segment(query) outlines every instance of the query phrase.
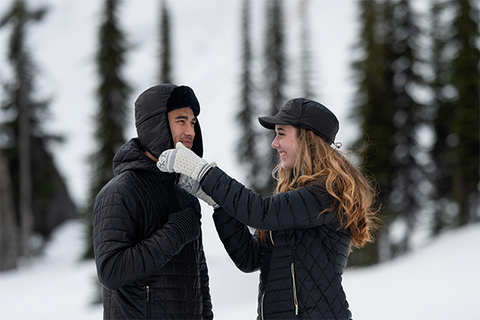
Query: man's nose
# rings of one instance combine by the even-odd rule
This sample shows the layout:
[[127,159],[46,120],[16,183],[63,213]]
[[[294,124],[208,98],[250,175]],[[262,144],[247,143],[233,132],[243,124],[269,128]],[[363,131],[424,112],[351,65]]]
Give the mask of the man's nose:
[[186,131],[185,133],[187,136],[191,136],[192,138],[196,135],[195,134],[194,126],[190,126]]

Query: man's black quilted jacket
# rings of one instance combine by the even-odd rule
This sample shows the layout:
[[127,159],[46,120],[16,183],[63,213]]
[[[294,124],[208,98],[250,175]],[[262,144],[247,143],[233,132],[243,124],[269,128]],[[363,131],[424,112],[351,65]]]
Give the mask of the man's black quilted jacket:
[[114,168],[115,176],[101,191],[96,198],[94,212],[94,246],[98,277],[104,288],[104,319],[213,319],[208,283],[208,273],[201,238],[185,245],[180,240],[178,230],[167,223],[169,213],[182,210],[193,201],[196,210],[200,210],[199,201],[175,185],[175,174],[163,173],[156,168],[156,164],[142,153],[137,139],[132,139],[121,148],[114,159]]
[[[258,319],[334,319],[349,320],[351,316],[341,282],[343,271],[347,263],[351,236],[346,230],[340,229],[335,213],[324,213],[318,217],[319,213],[330,206],[330,198],[322,193],[320,187],[310,186],[301,187],[295,190],[265,198],[249,190],[216,167],[207,173],[202,182],[202,189],[222,207],[214,212],[214,220],[219,235],[229,255],[240,270],[250,272],[261,269],[258,302]],[[251,235],[246,225],[257,229],[271,231],[266,242],[260,242],[257,237]]]

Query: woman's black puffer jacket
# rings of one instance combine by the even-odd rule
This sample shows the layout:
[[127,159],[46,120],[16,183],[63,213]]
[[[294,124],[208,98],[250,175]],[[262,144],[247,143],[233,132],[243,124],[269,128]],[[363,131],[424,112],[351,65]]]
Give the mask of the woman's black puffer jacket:
[[96,199],[94,211],[94,239],[95,257],[98,276],[104,287],[104,319],[212,319],[213,315],[208,283],[208,272],[201,237],[185,245],[181,242],[177,229],[167,223],[168,215],[191,206],[200,211],[198,200],[175,185],[176,174],[161,173],[157,168],[155,163],[143,154],[137,139],[132,139],[121,148],[114,159],[114,169],[115,177],[101,190]]
[[[214,211],[214,220],[218,233],[229,255],[239,269],[245,272],[261,270],[258,301],[258,319],[331,319],[350,320],[351,315],[342,284],[342,274],[347,262],[351,237],[346,230],[340,228],[335,213],[324,213],[319,216],[320,212],[330,207],[330,198],[321,191],[321,187],[309,186],[301,187],[295,190],[265,198],[249,190],[217,168],[213,168],[204,177],[201,185],[206,194],[211,196],[221,208]],[[246,225],[257,229],[270,231],[267,241],[261,243],[257,237],[251,235]]]

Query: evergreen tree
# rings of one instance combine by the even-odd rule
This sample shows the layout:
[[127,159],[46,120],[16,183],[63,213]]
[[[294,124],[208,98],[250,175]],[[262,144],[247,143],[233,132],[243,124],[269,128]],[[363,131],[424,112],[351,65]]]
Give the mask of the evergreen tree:
[[85,213],[86,222],[89,229],[88,242],[84,258],[94,258],[92,241],[93,233],[93,204],[96,195],[109,180],[113,178],[112,161],[117,151],[125,142],[124,132],[127,122],[127,105],[130,88],[121,75],[121,69],[124,63],[124,58],[126,50],[124,36],[118,26],[117,11],[121,1],[115,0],[104,0],[104,15],[99,31],[99,47],[96,58],[97,68],[100,81],[97,90],[97,94],[99,107],[95,118],[96,124],[95,140],[97,145],[96,150],[90,155],[90,162],[93,169],[90,191],[90,200]]
[[1,102],[5,117],[1,125],[2,145],[2,154],[7,158],[9,165],[9,173],[16,214],[21,232],[20,249],[27,260],[36,248],[31,248],[31,238],[33,233],[37,233],[47,240],[54,228],[67,219],[76,217],[76,208],[68,194],[63,180],[56,168],[47,146],[52,141],[60,141],[62,137],[46,134],[41,124],[47,113],[49,100],[40,101],[34,97],[36,68],[26,44],[27,36],[27,27],[33,22],[41,21],[46,12],[46,8],[31,10],[27,8],[25,1],[17,0],[12,3],[11,8],[1,17],[0,27],[11,26],[12,33],[10,38],[8,56],[12,70],[13,78],[4,84],[4,95]]
[[[24,1],[16,1],[9,12],[3,17],[0,23],[2,27],[11,22],[14,23],[14,31],[12,34],[12,39],[10,43],[10,59],[14,64],[16,75],[17,88],[6,88],[7,94],[10,93],[13,99],[3,107],[8,110],[14,110],[19,113],[14,122],[6,125],[15,129],[15,151],[17,154],[15,161],[18,165],[18,184],[19,188],[18,197],[18,208],[20,217],[21,233],[21,247],[22,253],[28,260],[32,253],[30,242],[33,230],[32,188],[30,159],[31,145],[30,129],[31,123],[30,118],[31,108],[30,103],[32,91],[32,75],[29,71],[32,65],[30,55],[25,47],[25,40],[26,26],[32,21],[37,21],[41,19],[45,12],[44,10],[35,12],[28,11]],[[15,33],[15,40],[13,37]]]
[[429,122],[435,133],[436,139],[430,152],[434,167],[432,171],[430,180],[433,182],[434,188],[433,200],[435,204],[432,231],[434,235],[441,233],[444,229],[453,227],[453,215],[449,212],[453,201],[452,190],[452,166],[449,157],[449,151],[451,148],[449,140],[450,129],[455,110],[453,101],[451,80],[453,55],[451,53],[451,40],[454,34],[452,28],[452,21],[446,17],[452,16],[452,12],[455,11],[452,1],[433,1],[430,11],[430,36],[432,43],[430,62],[430,66],[432,70],[433,78],[430,85],[433,93]]
[[[356,95],[355,115],[359,117],[365,135],[355,143],[357,148],[364,146],[362,153],[363,166],[370,171],[378,184],[379,192],[379,201],[383,209],[384,221],[376,242],[352,255],[351,264],[368,264],[384,260],[403,253],[409,250],[412,233],[415,228],[418,216],[428,196],[423,187],[426,179],[424,163],[420,160],[426,156],[426,152],[418,142],[418,130],[424,123],[425,106],[416,100],[415,91],[426,86],[423,78],[418,73],[419,67],[425,63],[420,57],[421,48],[418,41],[420,30],[417,19],[408,0],[378,2],[373,0],[360,2],[362,36],[359,45],[362,50],[360,58],[354,65],[358,81],[358,91]],[[404,233],[395,239],[391,237],[391,227],[402,224]]]
[[162,0],[161,4],[160,39],[160,78],[159,76],[160,83],[172,83],[171,68],[171,52],[170,29],[170,20],[169,13],[166,0]]
[[[267,100],[268,109],[263,112],[268,115],[272,115],[276,114],[286,101],[285,98],[284,88],[286,84],[286,74],[285,37],[283,27],[283,5],[281,0],[267,0],[267,22],[264,47],[264,73],[265,93]],[[261,194],[266,195],[271,195],[274,190],[274,182],[271,173],[272,168],[276,166],[278,161],[278,156],[276,151],[269,146],[273,138],[273,133],[268,133],[266,148],[259,148],[269,150],[266,156],[267,160],[264,163],[265,165],[262,172],[258,177],[257,182],[257,187]]]
[[404,225],[404,233],[400,239],[392,241],[391,252],[393,256],[407,252],[410,248],[410,242],[422,203],[426,195],[420,187],[425,178],[424,170],[419,159],[423,151],[419,145],[417,133],[419,126],[423,123],[422,110],[424,106],[416,101],[414,94],[415,90],[424,86],[424,81],[418,73],[418,66],[424,62],[419,59],[420,47],[418,41],[420,30],[417,20],[408,0],[401,0],[397,2],[385,2],[386,18],[385,22],[386,32],[384,40],[389,67],[393,76],[389,85],[389,98],[393,103],[393,116],[392,121],[394,133],[393,137],[395,146],[389,162],[392,169],[392,192],[389,196],[387,208],[391,223],[396,222]]
[[[364,134],[354,144],[354,149],[361,151],[362,165],[376,179],[379,196],[378,200],[382,205],[383,215],[386,215],[388,197],[392,190],[392,171],[389,161],[394,151],[395,144],[393,139],[394,127],[392,123],[394,108],[392,103],[388,96],[389,89],[388,84],[393,76],[389,68],[389,62],[385,54],[385,48],[383,44],[384,30],[381,26],[384,20],[382,8],[374,0],[358,1],[360,24],[360,36],[356,46],[359,58],[352,66],[358,84],[355,96],[352,116],[358,121]],[[379,244],[388,240],[388,228],[382,228],[377,236],[377,240],[361,249],[353,251],[349,259],[349,265],[367,265],[379,262]]]
[[479,71],[480,51],[476,44],[479,40],[479,20],[480,14],[478,8],[473,5],[471,1],[455,0],[458,10],[453,25],[456,33],[453,39],[458,53],[452,62],[453,70],[451,82],[457,94],[453,103],[454,112],[451,119],[450,134],[447,138],[451,141],[450,159],[452,167],[452,193],[453,199],[458,205],[458,225],[464,225],[474,220],[478,221],[479,193],[478,189],[479,183],[480,148],[479,127],[480,78]]
[[301,96],[303,97],[312,99],[314,93],[312,83],[312,72],[310,46],[310,34],[308,14],[309,13],[308,8],[309,0],[303,0],[300,4],[300,16],[301,21],[300,40],[300,44],[301,54],[300,59],[301,67],[300,65],[301,77],[300,81],[301,89]]
[[256,133],[254,127],[256,120],[255,115],[256,115],[252,97],[254,88],[252,81],[252,56],[250,34],[250,0],[243,0],[241,28],[242,30],[242,64],[241,68],[242,72],[241,79],[241,109],[237,116],[238,121],[241,129],[241,134],[238,145],[238,158],[240,163],[246,167],[247,174],[247,178],[253,190],[260,191],[257,184],[258,174],[261,166],[256,147]]

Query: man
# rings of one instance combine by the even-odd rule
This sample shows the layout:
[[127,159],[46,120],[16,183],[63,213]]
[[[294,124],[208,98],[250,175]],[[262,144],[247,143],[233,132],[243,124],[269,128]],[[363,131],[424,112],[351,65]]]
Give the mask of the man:
[[199,103],[192,89],[186,86],[163,84],[148,89],[139,96],[135,103],[135,115],[138,138],[134,138],[121,147],[113,159],[115,177],[100,191],[96,198],[94,208],[94,248],[98,277],[103,286],[104,319],[213,319],[213,315],[208,280],[208,272],[202,243],[199,201],[176,184],[177,174],[159,172],[156,166],[157,158],[164,150],[173,148],[177,142],[181,142],[198,155],[202,157],[203,149],[201,133],[197,117],[200,111]]

